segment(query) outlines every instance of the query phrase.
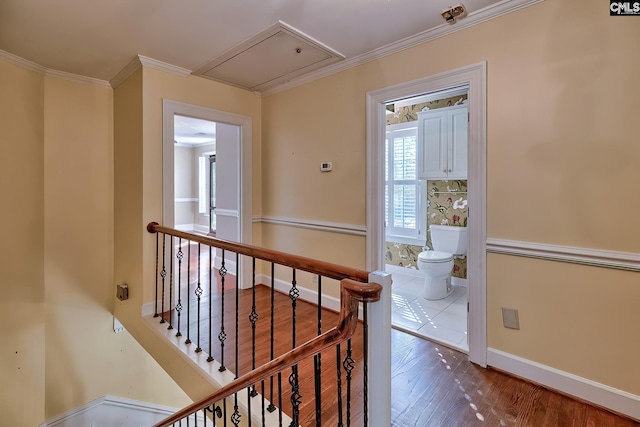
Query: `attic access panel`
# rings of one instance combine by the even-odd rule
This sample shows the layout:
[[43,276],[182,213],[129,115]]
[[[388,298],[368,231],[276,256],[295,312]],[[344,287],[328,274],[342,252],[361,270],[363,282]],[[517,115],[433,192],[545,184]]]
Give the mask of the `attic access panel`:
[[322,67],[344,59],[344,56],[304,34],[282,22],[278,23],[240,44],[196,70],[194,74],[220,81],[251,90],[258,91],[283,83],[290,79],[318,69]]

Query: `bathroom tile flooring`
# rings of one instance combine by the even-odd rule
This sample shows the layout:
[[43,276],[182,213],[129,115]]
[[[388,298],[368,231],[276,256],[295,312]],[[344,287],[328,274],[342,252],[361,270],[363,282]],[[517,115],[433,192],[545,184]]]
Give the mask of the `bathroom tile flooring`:
[[464,352],[468,352],[467,331],[467,288],[460,286],[456,286],[453,293],[443,300],[426,300],[420,296],[424,281],[422,277],[400,274],[392,272],[393,283],[392,288],[392,326],[396,329],[435,341]]

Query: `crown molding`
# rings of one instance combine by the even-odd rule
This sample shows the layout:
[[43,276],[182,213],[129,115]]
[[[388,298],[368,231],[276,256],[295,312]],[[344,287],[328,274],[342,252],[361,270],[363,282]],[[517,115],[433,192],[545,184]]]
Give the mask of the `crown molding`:
[[139,68],[143,65],[142,64],[138,56],[136,56],[112,78],[109,82],[111,87],[114,89],[117,87]]
[[486,7],[470,14],[454,24],[445,23],[433,28],[358,56],[330,65],[312,73],[308,74],[261,92],[261,96],[267,96],[305,84],[319,79],[396,53],[470,27],[518,10],[544,1],[546,0],[503,0],[503,1]]
[[192,74],[191,70],[173,65],[144,56],[138,54],[138,59],[143,66],[175,74],[182,76],[186,76]]
[[183,76],[191,75],[191,71],[187,69],[166,63],[141,55],[137,55],[113,78],[109,82],[111,87],[115,89],[118,86],[123,82],[140,67],[142,66]]
[[104,87],[111,87],[108,81],[98,79],[84,76],[56,70],[47,69],[43,72],[45,76],[53,77],[81,83]]
[[8,52],[0,50],[0,59],[13,64],[27,70],[32,71],[45,76],[53,77],[81,83],[105,87],[109,87],[109,82],[102,80],[66,72],[57,70],[49,69],[34,62],[30,61]]
[[0,59],[13,64],[27,70],[35,72],[41,74],[45,74],[46,68],[34,62],[30,61],[8,52],[0,49]]

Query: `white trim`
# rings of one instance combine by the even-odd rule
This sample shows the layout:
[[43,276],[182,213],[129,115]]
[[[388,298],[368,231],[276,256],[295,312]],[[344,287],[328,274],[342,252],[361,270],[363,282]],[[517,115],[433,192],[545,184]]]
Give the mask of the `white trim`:
[[111,418],[116,415],[116,411],[128,410],[126,414],[122,414],[121,421],[128,425],[137,425],[147,423],[158,422],[176,412],[177,408],[120,397],[114,396],[106,395],[101,397],[62,414],[51,418],[40,424],[40,427],[65,427],[93,425],[104,425],[105,421],[105,410]]
[[174,202],[177,203],[196,202],[200,201],[199,200],[198,198],[176,198],[175,197]]
[[348,224],[295,218],[274,216],[262,216],[264,217],[254,219],[254,222],[287,226],[330,232],[352,235],[362,236],[366,236],[366,227],[357,225]]
[[487,101],[486,88],[486,61],[367,93],[367,235],[366,268],[370,271],[383,269],[385,264],[383,250],[385,236],[384,223],[384,146],[386,125],[385,116],[385,104],[390,101],[444,89],[467,85],[469,92],[468,102],[470,118],[469,124],[468,177],[468,199],[474,213],[469,218],[468,278],[469,282],[469,353],[471,361],[481,366],[486,364],[487,335],[486,328],[486,125],[486,105]]
[[[303,300],[317,306],[318,299],[317,298],[318,292],[304,287],[296,287],[299,291],[299,299]],[[340,311],[340,299],[323,294],[321,300],[322,307],[338,312]],[[274,286],[275,290],[288,295],[289,291],[291,288],[291,283],[280,279],[274,278]],[[256,275],[256,284],[261,284],[271,287],[271,276],[263,274],[261,275]]]
[[392,274],[398,274],[416,277],[424,277],[424,274],[420,270],[406,267],[403,267],[395,265],[385,264],[384,270]]
[[217,216],[222,216],[239,218],[240,214],[238,210],[226,209],[216,208],[213,213]]
[[0,59],[27,70],[35,72],[41,74],[45,74],[47,68],[40,65],[34,62],[25,59],[9,52],[0,49]]
[[487,252],[527,257],[594,266],[640,272],[640,253],[623,252],[567,246],[530,242],[501,239],[487,238]]
[[46,69],[44,75],[46,76],[63,79],[70,81],[97,86],[111,88],[109,81],[98,79],[56,70]]
[[141,55],[138,55],[138,59],[142,66],[147,67],[181,76],[187,76],[191,74],[191,70],[181,67],[170,64]]
[[396,53],[470,27],[535,4],[545,0],[504,0],[501,2],[493,4],[470,14],[453,25],[445,23],[436,27],[379,48],[367,53],[350,58],[335,64],[330,65],[312,73],[307,74],[298,78],[293,78],[285,83],[261,92],[261,96],[267,96],[293,88],[331,75]]
[[0,49],[0,59],[13,64],[24,69],[38,73],[46,76],[63,79],[76,82],[104,87],[110,87],[109,82],[103,80],[51,69],[42,66],[34,62],[30,61]]
[[640,420],[640,396],[636,395],[554,368],[508,353],[492,348],[487,349],[487,364],[499,369],[542,385],[609,409],[615,412]]
[[142,66],[140,59],[136,56],[112,78],[109,82],[112,88],[115,89],[122,83],[139,68]]

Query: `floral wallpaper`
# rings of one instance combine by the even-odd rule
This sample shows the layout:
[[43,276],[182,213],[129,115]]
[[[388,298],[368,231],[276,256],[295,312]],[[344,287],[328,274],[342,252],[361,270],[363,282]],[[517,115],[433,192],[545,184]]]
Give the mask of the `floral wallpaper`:
[[[427,180],[427,227],[432,224],[456,226],[467,226],[468,217],[467,180]],[[405,267],[414,269],[418,269],[417,263],[418,255],[423,250],[421,246],[404,244],[393,242],[386,242],[385,258],[387,264]],[[453,277],[467,278],[467,262],[466,257],[454,257]],[[433,248],[429,232],[426,244],[429,248]]]
[[448,107],[465,103],[468,97],[466,94],[454,97],[453,97],[406,106],[395,108],[394,104],[387,104],[387,110],[393,112],[393,114],[387,114],[387,125],[416,121],[418,118],[417,113],[424,110],[432,110],[434,109]]

